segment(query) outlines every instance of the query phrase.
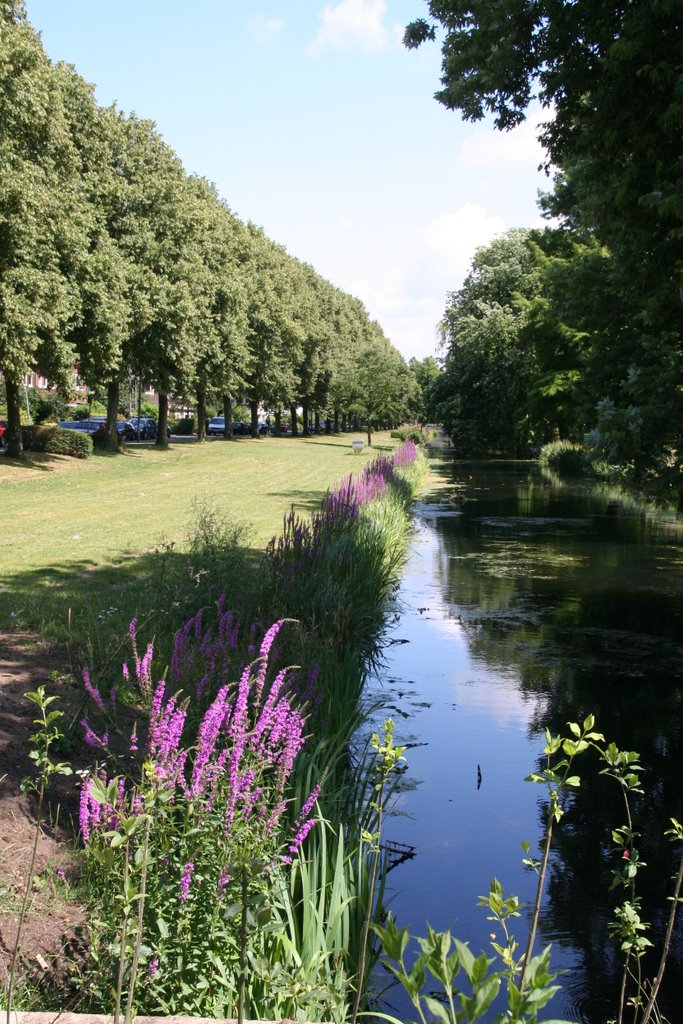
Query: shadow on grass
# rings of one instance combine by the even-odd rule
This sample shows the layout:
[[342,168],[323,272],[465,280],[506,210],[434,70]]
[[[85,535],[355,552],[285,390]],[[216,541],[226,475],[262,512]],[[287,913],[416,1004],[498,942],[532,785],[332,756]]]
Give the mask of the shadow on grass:
[[140,642],[145,644],[153,639],[160,658],[170,660],[174,633],[201,607],[212,606],[222,593],[226,594],[225,607],[239,611],[241,618],[256,618],[259,612],[258,581],[263,571],[263,551],[245,546],[201,555],[176,550],[175,544],[162,544],[154,551],[122,558],[117,564],[98,565],[89,560],[59,563],[6,576],[0,589],[0,630],[30,630],[38,632],[43,638],[70,645],[76,673],[87,663],[97,679],[108,676],[110,682],[118,675],[122,661],[130,658],[131,650],[128,629],[132,619],[137,618]]
[[63,457],[40,452],[34,452],[29,450],[24,452],[21,456],[17,458],[4,453],[4,458],[0,465],[6,464],[14,469],[26,469],[47,472],[51,471],[54,465],[58,464],[62,461]]

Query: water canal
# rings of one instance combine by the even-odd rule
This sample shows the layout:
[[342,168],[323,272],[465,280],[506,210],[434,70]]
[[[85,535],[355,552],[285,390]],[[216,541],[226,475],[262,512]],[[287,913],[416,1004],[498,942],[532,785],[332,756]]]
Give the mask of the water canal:
[[[659,838],[670,816],[682,817],[683,605],[683,524],[663,514],[647,513],[592,485],[555,483],[529,463],[468,463],[443,457],[434,468],[439,487],[418,504],[412,556],[399,594],[399,615],[391,630],[378,683],[396,724],[396,740],[409,746],[401,796],[385,831],[386,838],[415,848],[415,857],[389,873],[392,912],[415,935],[426,934],[425,921],[469,941],[472,951],[488,950],[493,926],[476,902],[495,875],[507,891],[530,901],[536,877],[521,865],[523,839],[537,851],[543,832],[542,790],[523,779],[541,759],[546,729],[566,733],[566,724],[594,712],[599,730],[620,746],[642,753],[644,798],[638,799],[636,827],[643,833],[639,854],[649,865],[638,877],[645,904],[643,918],[662,930],[675,862],[672,846]],[[552,941],[554,965],[566,969],[562,990],[544,1016],[600,1024],[614,1016],[620,972],[607,931],[615,896],[607,891],[618,856],[612,850],[610,830],[625,823],[623,803],[615,783],[598,776],[592,764],[558,835],[542,914],[539,947]],[[667,1010],[672,1023],[683,1005],[683,921],[679,921],[677,939],[667,970]],[[411,1007],[394,988],[384,994],[384,1008],[405,1020],[415,1018]],[[527,911],[517,926],[523,943]]]

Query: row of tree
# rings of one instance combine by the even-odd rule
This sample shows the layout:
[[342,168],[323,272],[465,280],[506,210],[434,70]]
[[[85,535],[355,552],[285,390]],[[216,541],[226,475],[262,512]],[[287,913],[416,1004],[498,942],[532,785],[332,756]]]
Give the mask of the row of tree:
[[6,385],[9,453],[21,455],[20,390],[24,375],[36,369],[56,384],[67,384],[75,366],[86,385],[107,389],[109,443],[115,449],[120,385],[133,374],[159,391],[159,444],[165,444],[169,395],[195,395],[201,431],[209,401],[223,406],[229,433],[232,396],[248,396],[254,421],[259,402],[275,409],[303,405],[306,424],[310,407],[335,417],[352,408],[373,420],[398,418],[415,385],[413,375],[358,299],[344,293],[268,238],[261,229],[236,217],[207,180],[186,174],[178,157],[148,122],[96,104],[92,88],[68,65],[50,63],[20,1],[2,0],[0,7],[0,368]]
[[548,111],[541,137],[555,179],[541,205],[560,227],[528,235],[515,231],[477,254],[464,288],[450,296],[442,327],[446,344],[445,377],[439,386],[439,405],[450,430],[470,450],[524,451],[556,434],[582,441],[586,432],[603,457],[627,467],[637,483],[650,483],[669,496],[683,501],[683,9],[677,0],[582,0],[580,4],[554,0],[500,0],[429,0],[429,18],[416,20],[406,31],[405,43],[411,47],[442,35],[442,87],[435,98],[472,121],[492,114],[498,129],[506,130],[522,122],[533,99]]

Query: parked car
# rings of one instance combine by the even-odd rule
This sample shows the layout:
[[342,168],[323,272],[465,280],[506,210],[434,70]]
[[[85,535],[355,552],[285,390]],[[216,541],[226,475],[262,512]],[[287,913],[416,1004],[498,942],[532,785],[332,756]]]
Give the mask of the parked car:
[[[157,437],[158,427],[157,421],[151,417],[140,417],[140,439],[154,439]],[[138,416],[132,416],[129,421],[134,431],[134,437],[137,438]],[[171,437],[171,430],[167,425],[167,437]]]
[[[136,435],[135,429],[130,421],[122,420],[117,420],[116,427],[119,438],[123,437],[128,440],[134,439]],[[106,416],[95,416],[90,418],[90,422],[97,424],[100,431],[106,432]]]
[[214,416],[209,422],[207,426],[207,433],[210,435],[223,435],[225,430],[225,420],[223,416]]
[[90,435],[94,435],[99,431],[104,432],[102,420],[93,418],[88,419],[84,419],[58,422],[58,426],[61,428],[75,430],[86,433]]

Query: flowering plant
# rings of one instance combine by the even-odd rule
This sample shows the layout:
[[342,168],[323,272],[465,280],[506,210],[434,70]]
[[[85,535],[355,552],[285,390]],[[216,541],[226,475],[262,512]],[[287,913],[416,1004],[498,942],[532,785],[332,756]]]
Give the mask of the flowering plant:
[[[103,966],[102,952],[118,930],[115,945],[122,961],[147,965],[139,980],[128,970],[130,991],[134,990],[148,1012],[172,1012],[180,1000],[187,1011],[234,1017],[238,992],[243,1015],[246,978],[246,948],[255,933],[254,925],[267,919],[267,877],[286,869],[314,825],[313,813],[320,787],[314,786],[291,827],[287,815],[287,784],[304,741],[305,716],[294,704],[288,689],[292,671],[284,668],[269,679],[269,660],[274,642],[284,623],[280,619],[265,632],[256,661],[244,668],[237,684],[223,683],[206,710],[191,744],[185,737],[188,709],[179,692],[171,693],[164,678],[151,687],[152,648],[140,659],[134,643],[134,669],[127,678],[136,679],[142,695],[151,694],[151,706],[139,780],[92,775],[83,783],[80,806],[81,833],[93,871],[106,874],[110,887],[121,883],[124,895],[124,920],[103,920],[95,958],[99,972]],[[105,707],[88,678],[85,686],[100,711]],[[174,664],[174,682],[179,682],[181,659]],[[137,904],[138,922],[132,927],[132,904]],[[90,735],[103,744],[85,720]],[[144,900],[140,890],[144,867]],[[201,646],[192,657],[201,658]]]

